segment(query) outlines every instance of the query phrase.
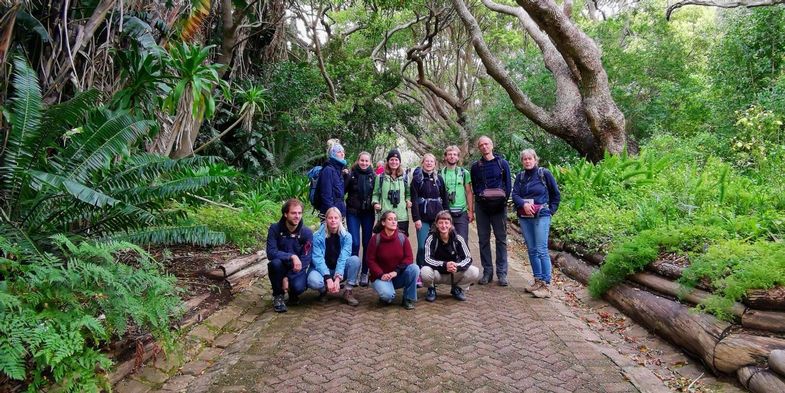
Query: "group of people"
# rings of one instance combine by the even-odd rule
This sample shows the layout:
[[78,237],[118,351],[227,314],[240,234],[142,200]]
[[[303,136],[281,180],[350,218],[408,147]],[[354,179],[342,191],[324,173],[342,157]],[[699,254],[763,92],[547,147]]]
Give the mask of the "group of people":
[[[300,295],[308,288],[318,291],[320,299],[326,299],[329,294],[339,294],[343,285],[342,299],[353,307],[360,304],[353,292],[356,286],[371,286],[379,296],[380,304],[393,304],[397,289],[402,289],[402,307],[414,310],[418,286],[427,286],[425,299],[431,303],[437,299],[437,284],[450,284],[452,297],[460,301],[466,300],[466,292],[471,284],[487,285],[494,280],[494,265],[491,254],[491,231],[494,235],[496,252],[495,270],[498,286],[508,286],[507,235],[507,200],[512,197],[526,245],[535,281],[524,289],[539,298],[550,297],[551,265],[547,247],[551,217],[558,209],[560,193],[553,175],[546,169],[538,166],[538,155],[530,148],[519,153],[523,169],[512,179],[509,163],[493,151],[493,142],[488,136],[478,138],[477,147],[482,156],[467,170],[459,165],[461,150],[455,145],[444,150],[442,169],[438,169],[434,154],[425,154],[419,167],[410,172],[403,169],[398,149],[389,150],[381,171],[372,167],[371,154],[362,151],[353,166],[347,167],[343,145],[332,139],[327,150],[328,159],[318,175],[313,203],[323,221],[315,234],[302,223],[303,203],[295,198],[284,202],[280,221],[270,226],[267,239],[268,274],[273,290],[273,309],[278,312],[287,312],[286,291],[289,305],[298,303]],[[482,270],[473,265],[468,245],[469,224],[476,220]],[[416,229],[417,251],[415,256],[408,240],[410,219]]]

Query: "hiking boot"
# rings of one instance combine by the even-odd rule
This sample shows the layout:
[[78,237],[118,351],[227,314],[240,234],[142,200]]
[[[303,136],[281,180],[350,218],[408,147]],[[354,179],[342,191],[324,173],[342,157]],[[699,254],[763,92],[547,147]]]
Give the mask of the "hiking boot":
[[367,287],[369,284],[369,278],[368,273],[362,273],[360,277],[359,284],[362,287]]
[[327,303],[328,301],[327,292],[326,294],[326,289],[321,291],[320,290],[317,300],[321,303]]
[[436,290],[435,286],[431,286],[427,288],[427,294],[426,292],[425,300],[429,302],[433,302],[435,301],[437,297]]
[[284,295],[277,295],[273,297],[273,307],[275,312],[282,313],[287,311],[287,307],[284,300]]
[[379,298],[378,301],[378,305],[382,307],[388,306],[392,304],[392,301],[388,301],[381,298]]
[[507,280],[506,276],[502,276],[498,278],[498,285],[504,287],[508,286],[509,284],[508,280]]
[[540,286],[533,291],[532,292],[533,296],[537,298],[547,298],[551,297],[549,287],[546,283],[541,281]]
[[402,307],[406,309],[407,310],[411,310],[415,309],[415,305],[413,300],[408,299],[404,299],[402,302]]
[[352,289],[347,289],[345,290],[344,291],[343,298],[347,303],[347,304],[351,306],[355,306],[359,305],[359,301],[354,297]]
[[460,301],[464,301],[466,300],[466,296],[463,290],[463,289],[458,286],[453,286],[451,290],[451,294],[456,300]]
[[484,275],[479,281],[478,284],[481,285],[485,285],[490,283],[491,281],[492,283],[492,276],[488,276]]
[[539,283],[542,282],[538,279],[535,279],[533,283],[534,284],[529,285],[524,288],[525,292],[531,293],[536,289],[539,287]]

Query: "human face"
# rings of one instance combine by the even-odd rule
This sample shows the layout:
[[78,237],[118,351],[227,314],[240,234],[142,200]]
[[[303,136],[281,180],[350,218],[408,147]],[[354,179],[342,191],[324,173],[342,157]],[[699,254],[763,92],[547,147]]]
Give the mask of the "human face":
[[524,154],[523,158],[521,160],[524,169],[529,170],[533,169],[537,164],[537,160],[530,154]]
[[332,211],[325,217],[326,226],[329,232],[333,233],[337,232],[341,221],[341,216],[337,213]]
[[459,159],[459,152],[454,150],[451,150],[445,153],[445,162],[449,165],[451,166],[456,165]]
[[477,145],[480,152],[485,156],[492,154],[493,150],[493,142],[489,139],[491,138],[483,137],[478,140]]
[[387,161],[387,165],[392,169],[396,169],[400,167],[400,160],[396,157],[392,157]]
[[300,222],[302,218],[302,207],[297,204],[293,204],[289,209],[284,215],[286,221],[289,226],[296,227]]
[[450,220],[446,219],[439,219],[436,224],[438,232],[442,235],[444,235],[448,233],[452,226]]
[[383,228],[389,231],[393,231],[398,228],[397,227],[397,217],[394,213],[388,215],[383,222]]
[[432,172],[434,169],[436,164],[434,158],[430,156],[427,157],[422,160],[422,166],[425,171],[428,172]]
[[371,165],[371,161],[369,155],[364,154],[359,156],[358,161],[358,165],[360,169],[365,170]]
[[337,152],[336,151],[335,156],[338,158],[343,160],[344,158],[345,160],[345,151],[343,150],[341,150]]

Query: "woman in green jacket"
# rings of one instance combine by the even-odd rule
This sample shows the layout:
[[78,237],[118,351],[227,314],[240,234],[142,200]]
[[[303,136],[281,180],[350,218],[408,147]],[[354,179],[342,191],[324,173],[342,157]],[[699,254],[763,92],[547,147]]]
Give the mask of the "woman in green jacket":
[[377,213],[389,210],[394,211],[398,219],[398,229],[408,236],[409,217],[408,210],[411,206],[411,202],[409,186],[401,164],[401,157],[400,153],[397,149],[393,149],[388,153],[383,174],[377,177],[374,189],[372,201],[374,208]]

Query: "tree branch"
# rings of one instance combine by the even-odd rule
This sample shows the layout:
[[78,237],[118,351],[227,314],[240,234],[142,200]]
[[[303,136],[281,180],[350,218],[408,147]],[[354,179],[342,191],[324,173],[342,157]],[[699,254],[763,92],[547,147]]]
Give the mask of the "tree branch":
[[397,32],[408,28],[424,19],[425,18],[418,15],[416,19],[403,24],[397,26],[385,33],[384,39],[374,48],[370,56],[372,60],[376,61],[380,61],[382,60],[377,58],[377,55],[380,50],[385,47],[389,39]]
[[516,108],[535,123],[544,128],[551,128],[547,127],[552,121],[550,114],[547,111],[533,103],[527,95],[523,93],[507,72],[501,63],[491,52],[484,40],[479,26],[473,15],[471,14],[463,0],[451,0],[458,14],[462,20],[472,39],[472,44],[486,69],[489,75],[501,85],[508,94]]
[[785,4],[785,0],[744,0],[723,2],[719,2],[711,0],[683,0],[669,6],[666,11],[666,20],[670,20],[671,15],[675,10],[688,5],[693,5],[714,7],[723,8],[730,8],[745,7],[750,8],[764,6],[769,6],[781,4]]

